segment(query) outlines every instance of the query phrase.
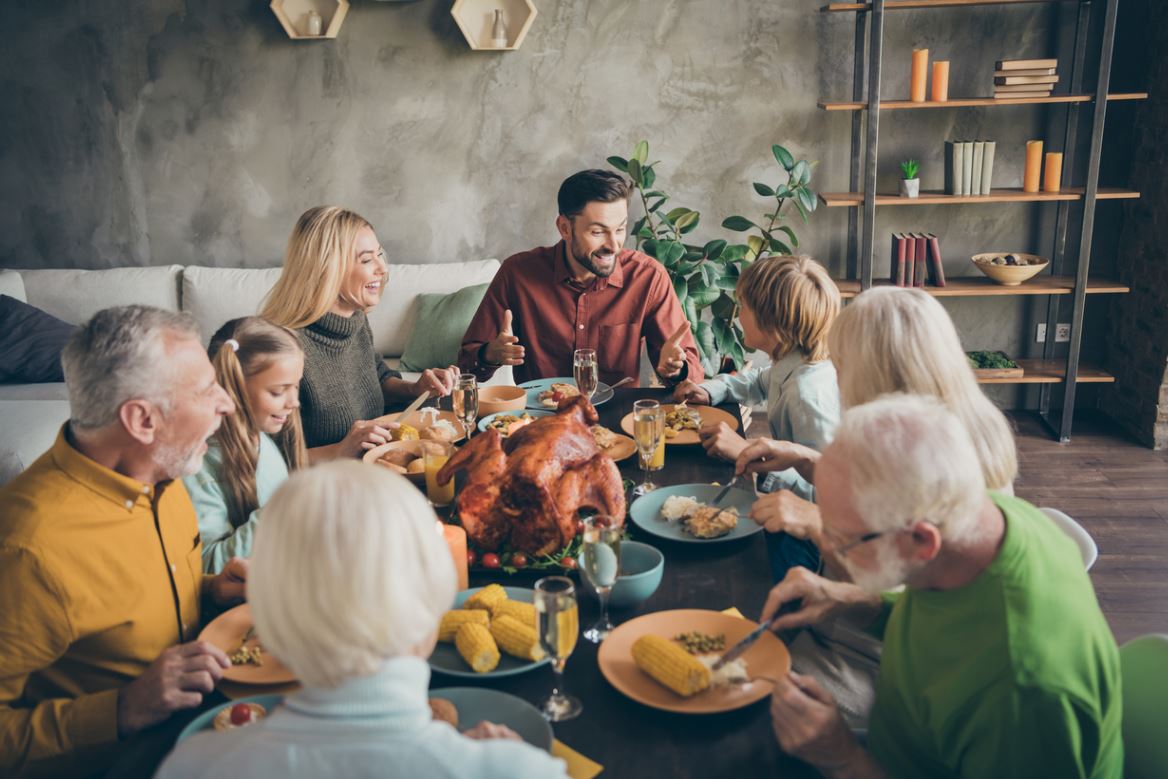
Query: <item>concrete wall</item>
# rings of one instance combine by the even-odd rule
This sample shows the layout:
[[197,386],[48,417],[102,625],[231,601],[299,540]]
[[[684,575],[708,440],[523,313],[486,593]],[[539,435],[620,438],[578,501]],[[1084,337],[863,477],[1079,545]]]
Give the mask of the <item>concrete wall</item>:
[[[554,192],[563,176],[650,139],[663,184],[681,203],[703,211],[702,239],[717,237],[722,216],[764,212],[749,183],[778,178],[768,147],[775,141],[814,161],[820,190],[847,189],[849,117],[816,109],[817,98],[850,98],[854,16],[818,13],[818,0],[535,0],[540,12],[520,52],[470,52],[449,15],[450,0],[391,3],[356,0],[336,41],[291,42],[263,1],[5,0],[0,9],[6,39],[0,60],[0,267],[102,267],[175,263],[263,266],[278,264],[291,223],[306,207],[326,202],[348,205],[372,219],[391,258],[408,263],[503,255],[553,240]],[[1037,5],[889,14],[885,92],[907,94],[909,51],[919,45],[952,62],[951,95],[988,94],[995,58],[1048,55],[1059,47],[1058,8]],[[997,140],[996,185],[1018,185],[1025,139],[1043,137],[1056,112],[1022,107],[886,113],[882,129],[881,189],[895,189],[897,160],[920,158],[924,188],[941,187],[943,140],[976,137]],[[978,206],[961,208],[888,209],[879,215],[878,246],[892,230],[930,230],[940,235],[950,276],[974,273],[966,258],[982,249],[1049,251],[1050,206]],[[970,349],[998,348],[1026,356],[1040,309],[1033,301],[980,299],[948,303]],[[821,209],[801,232],[804,248],[842,273],[847,221],[844,209]],[[1114,248],[1118,208],[1104,206],[1100,218],[1102,243]],[[1007,406],[1029,401],[1015,390],[998,390]],[[1061,135],[1050,134],[1047,148],[1059,148]],[[1126,183],[1126,168],[1107,183]]]

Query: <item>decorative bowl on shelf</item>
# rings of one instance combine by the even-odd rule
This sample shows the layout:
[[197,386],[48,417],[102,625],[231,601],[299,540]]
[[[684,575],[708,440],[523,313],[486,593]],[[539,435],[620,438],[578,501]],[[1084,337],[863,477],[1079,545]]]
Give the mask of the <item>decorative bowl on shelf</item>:
[[971,259],[975,266],[995,283],[1006,286],[1017,286],[1043,271],[1049,264],[1049,260],[1038,255],[1018,252],[989,252],[973,255]]

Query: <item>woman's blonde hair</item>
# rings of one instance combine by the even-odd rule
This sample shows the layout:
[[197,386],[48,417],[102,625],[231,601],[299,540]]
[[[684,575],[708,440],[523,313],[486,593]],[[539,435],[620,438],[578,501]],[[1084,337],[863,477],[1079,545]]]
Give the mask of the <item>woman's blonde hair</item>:
[[1015,442],[1009,421],[981,390],[950,318],[939,302],[919,289],[871,288],[855,298],[838,317],[829,335],[831,354],[837,369],[841,404],[845,408],[856,407],[887,393],[899,392],[936,397],[958,418],[969,433],[981,463],[986,487],[995,490],[1011,490],[1018,468]]
[[[276,357],[286,355],[304,355],[298,337],[289,329],[277,326],[259,317],[243,317],[226,322],[211,338],[208,350],[219,383],[233,400],[236,408],[236,413],[226,416],[214,436],[223,457],[218,477],[225,488],[229,519],[233,527],[240,527],[258,506],[256,475],[260,429],[249,400],[247,382],[249,378],[267,369]],[[303,467],[307,459],[299,409],[295,409],[290,414],[282,430],[273,437],[291,471]]]
[[[359,230],[372,227],[367,220],[352,211],[332,206],[318,206],[307,211],[298,219],[288,241],[281,275],[266,297],[261,312],[263,317],[274,323],[288,328],[299,329],[315,322],[327,313],[344,293],[343,284],[351,266],[356,260],[356,243]],[[353,305],[360,307],[356,300],[352,300]]]
[[828,358],[827,334],[840,310],[840,296],[838,288],[822,265],[808,256],[770,256],[754,261],[742,273],[736,287],[740,302],[750,309],[761,329],[776,337],[778,345],[772,358],[779,359],[796,350],[812,363]]
[[451,607],[457,588],[452,556],[436,525],[437,518],[422,493],[400,475],[355,461],[334,461],[296,472],[280,487],[265,508],[265,518],[255,537],[248,580],[248,593],[257,631],[265,646],[308,687],[335,687],[346,680],[375,673],[386,659],[407,654],[433,638],[443,613]]

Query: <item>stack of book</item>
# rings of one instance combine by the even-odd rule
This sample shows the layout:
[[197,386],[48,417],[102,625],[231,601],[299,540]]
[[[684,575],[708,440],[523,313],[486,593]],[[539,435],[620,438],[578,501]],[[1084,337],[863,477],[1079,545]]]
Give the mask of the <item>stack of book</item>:
[[992,176],[996,145],[995,141],[945,141],[945,173],[946,191],[952,195],[987,195],[991,194]]
[[927,282],[939,287],[947,286],[937,236],[932,233],[913,233],[893,232],[891,236],[891,265],[890,280],[893,285],[901,287],[923,287]]
[[1050,96],[1054,86],[1058,82],[1057,67],[1057,59],[1032,59],[1028,60],[1009,60],[997,61],[994,76],[994,98],[1037,98]]

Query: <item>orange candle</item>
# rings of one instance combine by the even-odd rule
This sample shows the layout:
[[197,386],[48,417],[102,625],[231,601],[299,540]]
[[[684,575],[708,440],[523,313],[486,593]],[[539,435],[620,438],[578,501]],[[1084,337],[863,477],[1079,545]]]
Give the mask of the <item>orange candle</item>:
[[1043,190],[1047,192],[1059,192],[1061,183],[1061,172],[1063,153],[1049,152],[1045,156],[1045,168],[1043,182]]
[[911,102],[926,102],[926,89],[929,49],[913,49],[912,56],[910,98]]
[[1025,169],[1023,183],[1023,191],[1033,193],[1039,191],[1040,175],[1042,161],[1043,141],[1039,140],[1027,141],[1026,151]]
[[462,527],[442,523],[438,520],[437,525],[439,531],[443,536],[450,550],[456,573],[459,591],[467,589],[469,584],[467,548],[467,534]]
[[932,68],[932,77],[931,100],[935,102],[945,102],[948,98],[949,61],[934,61]]

